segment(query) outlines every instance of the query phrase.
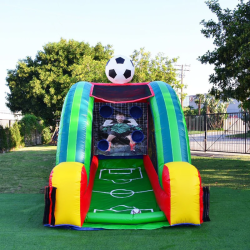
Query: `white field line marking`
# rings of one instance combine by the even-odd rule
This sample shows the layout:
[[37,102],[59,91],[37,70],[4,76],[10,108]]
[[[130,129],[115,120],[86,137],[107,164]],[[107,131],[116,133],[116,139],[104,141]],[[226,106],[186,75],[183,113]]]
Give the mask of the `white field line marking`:
[[[116,189],[109,192],[97,191],[93,190],[92,192],[102,193],[106,194],[110,194],[112,197],[119,198],[127,198],[133,196],[135,194],[149,192],[154,191],[152,190],[148,190],[135,192],[131,190],[121,189]],[[126,195],[122,197],[116,195]]]
[[[137,167],[139,168],[132,168],[114,169],[102,169],[100,170],[99,179],[109,181],[111,181],[116,184],[124,184],[132,182],[133,180],[142,179],[143,177],[141,170],[141,167]],[[101,177],[103,173],[103,171],[108,171],[108,174],[113,175],[113,174],[120,175],[132,174],[133,171],[137,171],[135,170],[139,170],[140,178],[126,179],[117,179],[116,181],[111,179],[105,179]],[[116,171],[118,172],[115,172]],[[120,181],[122,182],[119,182]]]
[[[119,213],[120,212],[125,212],[130,211],[130,212],[134,209],[138,209],[140,208],[138,208],[133,206],[134,207],[123,205],[119,205],[105,210],[98,209],[94,209],[93,213],[94,211],[94,213],[99,212],[111,211]],[[139,210],[143,211],[147,211],[154,212],[154,210],[152,209],[141,209]],[[121,210],[116,210],[120,208],[125,208]]]

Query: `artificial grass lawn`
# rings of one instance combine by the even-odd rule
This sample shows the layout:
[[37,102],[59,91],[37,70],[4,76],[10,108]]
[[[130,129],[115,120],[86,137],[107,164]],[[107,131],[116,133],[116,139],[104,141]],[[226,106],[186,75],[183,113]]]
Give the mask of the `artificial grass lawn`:
[[250,249],[249,237],[250,233],[250,180],[249,176],[250,164],[249,157],[240,157],[240,159],[225,159],[193,157],[193,163],[200,171],[203,184],[211,186],[210,211],[210,222],[203,223],[200,227],[189,226],[173,227],[151,230],[113,230],[91,231],[76,231],[64,229],[45,228],[42,224],[44,201],[43,194],[39,194],[42,187],[48,183],[49,174],[55,163],[55,147],[34,147],[18,151],[0,155],[0,223],[0,249],[170,249]]
[[230,159],[220,158],[198,157],[192,157],[192,163],[200,172],[201,177],[203,185],[213,186],[218,187],[227,187],[235,189],[246,189],[250,190],[250,156],[236,156]]
[[210,215],[211,221],[204,223],[199,227],[174,227],[152,230],[113,230],[91,231],[77,231],[62,229],[47,228],[42,225],[43,205],[43,194],[0,194],[0,200],[1,205],[0,214],[0,248],[3,249],[170,249],[250,249],[249,236],[250,228],[249,207],[250,190],[234,190],[227,188],[223,188],[211,187],[211,210]]

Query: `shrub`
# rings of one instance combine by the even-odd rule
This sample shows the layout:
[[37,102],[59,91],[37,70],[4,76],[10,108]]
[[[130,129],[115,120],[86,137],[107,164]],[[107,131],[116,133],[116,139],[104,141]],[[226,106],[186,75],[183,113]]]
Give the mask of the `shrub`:
[[32,145],[37,143],[36,138],[34,143],[33,141],[34,137],[38,132],[42,137],[42,143],[49,143],[51,139],[51,132],[49,128],[50,127],[45,127],[42,120],[33,115],[28,114],[23,117],[19,122],[15,122],[12,127],[8,128],[8,127],[4,128],[0,124],[0,151],[7,151],[14,148],[19,148],[25,146],[25,143],[29,144],[27,145]]
[[16,121],[10,129],[10,148],[18,148],[22,146],[24,146],[23,139],[20,133],[20,131],[19,126],[17,122]]
[[21,135],[24,137],[24,141],[31,145],[33,144],[32,139],[32,135],[36,134],[36,132],[41,133],[43,128],[43,125],[39,123],[39,118],[38,118],[34,115],[30,114],[26,114],[19,122],[21,130],[20,128]]
[[51,137],[52,135],[51,131],[49,127],[45,127],[42,131],[42,143],[47,144],[51,141]]
[[8,145],[8,128],[3,128],[2,124],[1,126],[0,124],[0,151],[4,151],[8,149],[9,148]]

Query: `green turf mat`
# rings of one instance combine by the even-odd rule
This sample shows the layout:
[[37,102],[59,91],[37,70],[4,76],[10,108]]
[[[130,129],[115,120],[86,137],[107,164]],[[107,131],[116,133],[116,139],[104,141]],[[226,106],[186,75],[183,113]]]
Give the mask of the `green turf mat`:
[[237,249],[246,250],[250,249],[249,235],[250,229],[250,219],[249,215],[250,203],[250,190],[235,190],[228,188],[211,187],[211,199],[210,214],[211,222],[203,223],[200,227],[190,226],[185,226],[161,228],[154,230],[128,230],[129,225],[125,225],[127,230],[80,231],[45,227],[42,224],[44,205],[44,194],[0,194],[0,250],[6,250],[13,249],[17,250],[22,249],[37,249],[41,250],[46,249],[101,249],[105,248],[110,250],[139,249],[149,250],[154,249],[183,249],[187,250],[200,249]]
[[[85,222],[92,223],[103,223],[103,228],[107,228],[104,223],[112,224],[120,224],[120,228],[125,228],[121,225],[128,224],[139,224],[163,222],[164,226],[169,226],[165,216],[160,210],[156,201],[153,190],[148,177],[146,173],[142,159],[110,159],[106,160],[100,160],[94,183],[90,208],[87,216]],[[131,211],[136,208],[142,212],[139,214],[131,214]],[[82,227],[86,227],[85,223]],[[157,228],[161,226],[153,226]],[[139,225],[134,226],[139,228]]]

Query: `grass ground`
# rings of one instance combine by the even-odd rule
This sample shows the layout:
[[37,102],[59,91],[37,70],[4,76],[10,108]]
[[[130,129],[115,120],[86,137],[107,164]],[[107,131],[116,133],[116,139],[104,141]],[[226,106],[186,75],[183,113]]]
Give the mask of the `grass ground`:
[[197,134],[203,134],[205,132],[203,131],[188,131],[189,136],[190,135]]
[[20,150],[4,154],[0,154],[0,176],[1,180],[0,185],[0,193],[42,193],[45,185],[48,185],[48,180],[49,174],[55,164],[56,146],[36,146],[34,147],[27,147]]
[[159,229],[151,231],[143,230],[113,230],[91,231],[76,231],[64,229],[57,229],[47,228],[42,225],[42,221],[44,205],[44,198],[40,191],[48,182],[49,174],[55,163],[55,147],[32,147],[18,151],[0,155],[0,249],[250,249],[249,233],[250,229],[250,220],[249,216],[250,204],[250,157],[236,157],[228,159],[193,157],[193,163],[200,171],[203,184],[211,186],[210,215],[211,222],[204,223],[199,227],[172,227]]

